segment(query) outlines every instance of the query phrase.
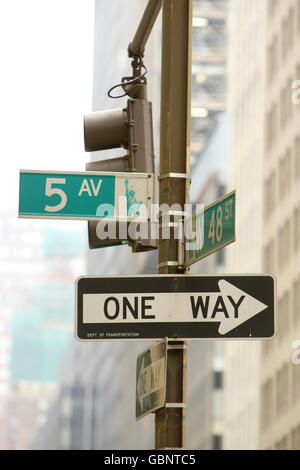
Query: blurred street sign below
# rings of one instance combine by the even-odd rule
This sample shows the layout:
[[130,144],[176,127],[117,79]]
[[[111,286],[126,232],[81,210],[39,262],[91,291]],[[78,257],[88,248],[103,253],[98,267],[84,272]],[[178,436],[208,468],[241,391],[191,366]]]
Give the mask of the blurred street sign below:
[[137,357],[136,378],[136,418],[137,420],[150,413],[151,413],[165,405],[166,396],[167,346],[167,339],[163,339],[163,340],[152,345]]
[[216,251],[235,241],[235,190],[229,194],[211,204],[198,213],[194,214],[185,221],[185,232],[186,236],[185,247],[185,266],[187,267]]
[[121,173],[99,172],[49,172],[21,170],[20,175],[19,206],[19,217],[24,218],[78,219],[87,220],[125,220],[129,221],[139,216],[140,220],[147,219],[146,213],[150,213],[153,196],[153,175],[146,173]]
[[173,275],[162,275],[142,276],[100,277],[82,276],[76,280],[76,337],[80,340],[155,340],[163,338],[188,340],[195,339],[230,339],[234,338],[247,339],[272,338],[275,332],[274,304],[275,288],[275,279],[269,275],[205,275],[201,276]]

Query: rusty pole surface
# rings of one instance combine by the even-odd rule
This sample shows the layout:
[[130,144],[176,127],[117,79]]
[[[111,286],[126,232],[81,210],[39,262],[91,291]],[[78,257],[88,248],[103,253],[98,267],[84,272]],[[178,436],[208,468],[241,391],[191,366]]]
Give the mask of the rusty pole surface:
[[[192,0],[162,0],[162,65],[161,106],[160,155],[160,171],[159,204],[167,204],[169,208],[174,204],[180,204],[182,212],[185,204],[189,202],[190,146],[191,68],[192,30]],[[186,447],[186,381],[187,347],[184,341],[175,341],[170,339],[168,343],[167,358],[167,380],[166,405],[155,413],[155,449],[181,449]],[[158,274],[170,274],[183,273],[178,264],[178,241],[175,237],[174,228],[170,228],[171,234],[170,239],[161,239],[161,228],[158,250]],[[172,213],[169,221],[174,222]],[[160,217],[160,224],[164,223]]]

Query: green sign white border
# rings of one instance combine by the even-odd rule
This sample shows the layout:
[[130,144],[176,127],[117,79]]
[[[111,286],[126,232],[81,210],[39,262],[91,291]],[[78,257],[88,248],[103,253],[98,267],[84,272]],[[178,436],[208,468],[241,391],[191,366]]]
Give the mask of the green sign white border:
[[[118,194],[118,187],[122,181],[126,179],[131,181],[136,180],[140,183],[144,183],[146,187],[145,193],[145,197],[143,198],[142,205],[146,208],[147,214],[151,214],[151,207],[154,202],[155,186],[155,174],[149,173],[121,172],[93,171],[67,171],[27,170],[21,169],[19,172],[19,182],[22,174],[27,173],[54,175],[81,175],[88,178],[94,176],[111,176],[115,177],[115,187],[116,189],[115,202],[120,194]],[[69,220],[96,221],[105,220],[100,217],[79,216],[49,215],[39,214],[41,215],[22,214],[18,213],[18,218],[31,219]],[[118,206],[116,212],[116,217],[112,218],[106,217],[105,222],[129,222],[137,219],[136,215],[124,217],[118,215]],[[148,215],[146,219],[142,217],[137,218],[139,222],[144,222],[148,220]]]
[[[235,200],[234,223],[234,236],[229,240],[228,240],[222,244],[217,246],[216,248],[210,251],[204,253],[198,257],[194,258],[190,261],[184,262],[184,266],[187,268],[191,267],[194,264],[208,256],[214,253],[236,241],[236,229],[235,231],[236,225],[236,190],[231,191],[231,192],[220,198],[208,205],[204,207],[203,212],[203,213],[213,207],[221,203],[226,199],[232,196],[234,196]],[[190,220],[191,220],[198,215],[197,214],[193,214],[190,218]]]

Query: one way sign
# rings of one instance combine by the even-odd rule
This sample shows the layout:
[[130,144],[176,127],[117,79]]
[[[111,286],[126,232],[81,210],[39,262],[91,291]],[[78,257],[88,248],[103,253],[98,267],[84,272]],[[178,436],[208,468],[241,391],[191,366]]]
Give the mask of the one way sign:
[[139,419],[148,414],[164,406],[166,398],[167,357],[167,337],[161,341],[157,342],[149,347],[137,357],[136,382],[136,419]]
[[76,282],[76,335],[79,340],[157,340],[165,337],[185,340],[213,338],[217,339],[248,338],[256,339],[273,337],[275,333],[275,316],[274,312],[275,280],[271,275],[214,275],[208,276],[159,275],[155,276],[90,277],[86,276],[78,278]]

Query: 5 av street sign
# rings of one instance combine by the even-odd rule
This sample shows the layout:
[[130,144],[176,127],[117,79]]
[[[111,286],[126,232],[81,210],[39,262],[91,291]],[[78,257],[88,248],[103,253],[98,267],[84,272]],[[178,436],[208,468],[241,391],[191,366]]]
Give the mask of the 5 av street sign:
[[275,294],[275,281],[271,275],[213,275],[209,276],[159,275],[160,276],[110,277],[94,277],[84,276],[76,279],[76,335],[79,340],[135,340],[139,339],[156,340],[166,337],[174,339],[204,339],[213,338],[217,339],[246,338],[256,339],[273,337],[275,330],[274,298]]
[[189,266],[195,263],[201,259],[235,241],[235,207],[236,193],[234,191],[206,207],[201,211],[191,216],[186,222],[185,234],[186,234],[185,266]]
[[104,218],[108,220],[130,220],[137,216],[144,216],[140,211],[142,205],[150,214],[150,206],[153,196],[153,175],[144,173],[123,173],[95,172],[48,172],[20,170],[19,217],[28,218],[82,219],[87,220],[98,220]]

